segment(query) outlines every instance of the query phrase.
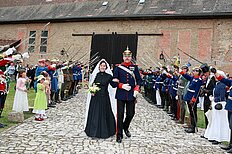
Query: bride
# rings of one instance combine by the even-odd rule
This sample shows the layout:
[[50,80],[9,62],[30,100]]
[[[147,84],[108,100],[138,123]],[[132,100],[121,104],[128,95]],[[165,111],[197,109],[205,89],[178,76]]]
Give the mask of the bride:
[[86,110],[85,127],[85,132],[89,137],[98,138],[108,138],[111,136],[115,135],[116,131],[116,124],[115,120],[116,110],[116,104],[115,93],[116,89],[113,89],[110,84],[112,80],[112,76],[113,74],[108,64],[105,59],[103,59],[99,61],[90,77],[89,84],[89,85],[96,84],[101,89],[95,93],[94,94],[89,92],[87,98]]

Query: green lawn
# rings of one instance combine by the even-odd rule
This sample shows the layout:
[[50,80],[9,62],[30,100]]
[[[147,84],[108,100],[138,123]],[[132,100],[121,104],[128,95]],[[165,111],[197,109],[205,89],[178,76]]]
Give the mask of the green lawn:
[[[10,86],[10,90],[8,95],[7,96],[5,104],[5,106],[2,116],[5,116],[2,118],[0,118],[0,123],[7,124],[7,127],[3,128],[0,128],[0,132],[1,132],[6,129],[17,124],[18,123],[13,122],[9,122],[7,116],[8,118],[8,113],[12,111],[13,101],[14,101],[15,89],[14,91],[15,82],[11,82]],[[29,106],[33,106],[35,97],[35,93],[34,89],[30,89],[28,93],[28,96]],[[29,118],[29,117],[33,116],[33,114],[28,112],[23,112],[25,113],[24,115],[25,119]]]
[[204,111],[203,111],[199,109],[198,110],[197,114],[198,118],[197,124],[199,128],[205,128],[205,122]]

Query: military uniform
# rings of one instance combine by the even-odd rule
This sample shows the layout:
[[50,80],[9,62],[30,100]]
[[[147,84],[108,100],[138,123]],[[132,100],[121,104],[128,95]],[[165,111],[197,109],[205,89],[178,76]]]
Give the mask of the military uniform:
[[[165,96],[163,92],[160,90],[162,90],[163,82],[165,79],[166,78],[164,74],[161,74],[157,77],[155,85],[156,89],[157,92],[158,90],[161,98],[161,106],[159,107],[164,108],[165,102]],[[157,102],[159,102],[158,98],[157,97]]]
[[74,92],[75,83],[74,82],[73,69],[72,67],[68,67],[70,68],[68,69],[70,78],[69,89],[68,88],[69,92],[69,98],[73,96]]
[[62,83],[61,88],[61,100],[66,101],[67,99],[68,98],[64,95],[66,94],[65,91],[67,89],[68,85],[69,81],[70,83],[70,78],[68,70],[68,68],[69,67],[65,66],[61,68],[63,72],[64,78],[64,83]]
[[7,83],[6,78],[3,71],[1,69],[0,72],[0,118],[3,111],[4,107],[7,94]]
[[[141,85],[142,81],[139,71],[138,66],[133,64],[130,62],[123,62],[114,69],[113,78],[113,82],[116,78],[119,82],[114,82],[111,83],[113,87],[117,87],[116,93],[117,105],[117,132],[116,134],[117,138],[116,142],[121,143],[123,135],[123,129],[124,131],[128,137],[130,137],[130,133],[128,129],[131,121],[135,113],[135,104],[136,98],[134,97],[135,95],[139,90],[139,86]],[[127,50],[123,52],[123,57],[131,57],[132,55],[131,51]],[[126,117],[124,121],[123,122],[124,116],[124,112],[125,106],[126,104]]]
[[186,108],[186,104],[184,100],[184,97],[186,89],[187,86],[189,81],[186,79],[181,75],[179,78],[178,82],[177,80],[178,85],[177,96],[178,94],[178,99],[180,106],[180,123],[183,124],[185,119]]
[[181,73],[183,77],[190,81],[189,86],[188,85],[187,91],[184,97],[184,101],[186,101],[188,105],[189,111],[191,118],[191,127],[188,131],[187,129],[186,132],[191,133],[195,133],[195,129],[197,120],[197,108],[196,101],[198,97],[200,88],[202,85],[202,79],[198,76],[189,76],[191,75]]
[[177,82],[178,78],[177,76],[172,76],[171,80],[170,81],[170,86],[169,91],[171,98],[171,110],[172,114],[174,114],[175,121],[176,119],[177,121],[179,117],[177,115],[178,106],[177,102],[178,104],[176,97],[177,96],[178,84]]

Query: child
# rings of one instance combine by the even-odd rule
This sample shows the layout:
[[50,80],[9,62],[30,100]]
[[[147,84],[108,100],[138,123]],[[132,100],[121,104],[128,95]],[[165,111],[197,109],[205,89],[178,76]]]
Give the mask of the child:
[[34,108],[33,113],[35,113],[36,114],[35,119],[37,121],[42,121],[44,120],[45,110],[46,108],[47,110],[47,100],[45,91],[46,89],[44,84],[45,78],[43,75],[39,75],[37,80],[38,81],[37,86],[37,91],[35,100],[34,104]]
[[13,110],[17,112],[29,111],[28,105],[27,90],[26,85],[28,81],[27,82],[26,75],[26,71],[24,70],[20,70],[19,73],[16,86],[16,91],[14,99]]
[[48,107],[54,107],[56,106],[52,104],[51,97],[50,98],[51,94],[51,83],[50,85],[51,81],[49,74],[47,72],[43,71],[42,73],[41,71],[41,76],[42,74],[45,78],[44,84],[45,86],[45,90],[47,101]]

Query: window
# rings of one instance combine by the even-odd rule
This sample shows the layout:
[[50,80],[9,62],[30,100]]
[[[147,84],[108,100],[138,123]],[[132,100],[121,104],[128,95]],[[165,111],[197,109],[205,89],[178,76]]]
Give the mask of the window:
[[41,37],[40,50],[41,53],[45,52],[46,54],[47,50],[47,43],[48,35],[48,31],[42,31],[41,33]]
[[29,38],[28,51],[30,52],[34,52],[35,50],[35,43],[36,35],[36,31],[30,31]]

